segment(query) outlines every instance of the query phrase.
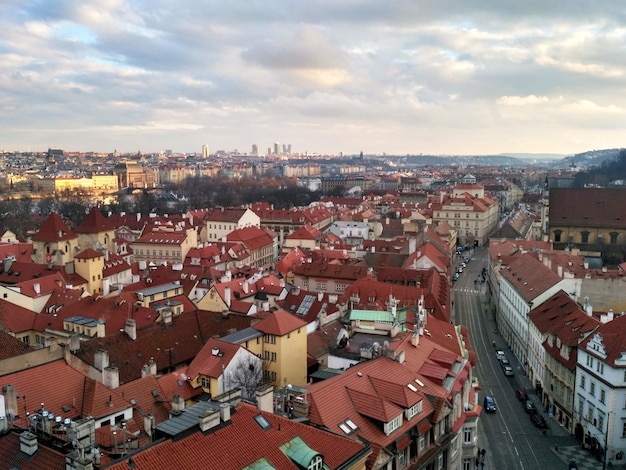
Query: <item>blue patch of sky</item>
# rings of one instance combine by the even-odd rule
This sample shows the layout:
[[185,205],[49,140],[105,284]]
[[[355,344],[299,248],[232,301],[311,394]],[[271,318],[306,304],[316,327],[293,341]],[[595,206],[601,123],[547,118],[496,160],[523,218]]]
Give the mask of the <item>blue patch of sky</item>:
[[60,38],[85,44],[95,44],[97,41],[97,35],[91,30],[75,23],[60,23],[54,27],[54,32],[56,36]]

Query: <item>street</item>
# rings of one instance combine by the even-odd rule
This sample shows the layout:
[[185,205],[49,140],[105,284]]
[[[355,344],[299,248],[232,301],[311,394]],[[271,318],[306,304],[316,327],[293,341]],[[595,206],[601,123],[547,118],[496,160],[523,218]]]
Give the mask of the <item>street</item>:
[[[486,414],[483,410],[478,429],[478,447],[486,450],[484,469],[552,469],[565,468],[561,459],[553,452],[554,446],[574,445],[575,441],[562,430],[554,420],[548,417],[541,406],[535,392],[531,389],[522,367],[496,331],[493,314],[488,307],[486,283],[481,283],[480,279],[483,268],[487,266],[487,249],[479,248],[470,253],[455,257],[455,268],[459,265],[461,257],[471,258],[453,286],[453,323],[466,325],[468,329],[472,348],[478,355],[478,363],[473,372],[481,386],[478,403],[482,406],[485,395],[490,395],[495,398],[497,409],[495,413]],[[537,412],[545,418],[548,424],[548,428],[545,433],[534,426],[515,392],[522,388],[526,388],[530,399],[537,405]],[[506,376],[496,356],[496,349],[503,350],[514,372],[514,376]]]

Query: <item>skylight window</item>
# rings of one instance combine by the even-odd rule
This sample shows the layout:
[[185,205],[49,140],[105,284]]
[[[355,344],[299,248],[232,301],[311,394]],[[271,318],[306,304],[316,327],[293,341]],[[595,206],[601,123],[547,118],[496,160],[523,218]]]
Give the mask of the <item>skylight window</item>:
[[267,419],[262,415],[258,415],[254,417],[254,418],[257,423],[263,430],[267,430],[271,428],[271,425]]
[[408,382],[407,386],[411,391],[416,392],[417,392],[417,389],[413,384],[409,383]]
[[349,419],[346,419],[346,424],[353,430],[357,430],[358,428],[358,427],[354,422]]
[[424,383],[418,379],[416,377],[415,382],[421,387],[425,387]]

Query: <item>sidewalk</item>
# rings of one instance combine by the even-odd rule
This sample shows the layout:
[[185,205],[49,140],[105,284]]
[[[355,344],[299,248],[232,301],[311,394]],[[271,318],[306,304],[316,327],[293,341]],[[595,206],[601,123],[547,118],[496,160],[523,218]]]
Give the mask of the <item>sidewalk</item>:
[[[594,457],[589,451],[583,450],[579,444],[575,446],[556,446],[551,449],[565,464],[569,464],[573,459],[576,463],[576,468],[579,470],[597,470],[603,468],[603,462]],[[623,468],[623,465],[609,465],[607,461],[607,468]],[[567,465],[562,468],[568,468]]]

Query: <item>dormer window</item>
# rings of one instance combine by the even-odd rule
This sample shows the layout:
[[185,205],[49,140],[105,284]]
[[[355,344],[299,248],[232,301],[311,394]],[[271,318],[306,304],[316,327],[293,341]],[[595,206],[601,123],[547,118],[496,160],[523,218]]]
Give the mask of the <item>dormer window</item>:
[[402,418],[402,414],[400,414],[400,415],[388,422],[384,424],[384,431],[386,435],[388,435],[402,426],[403,421]]

